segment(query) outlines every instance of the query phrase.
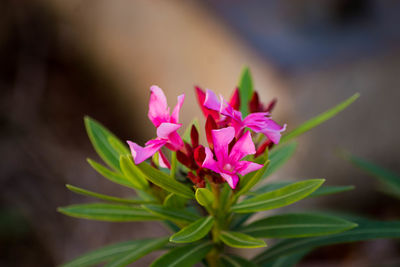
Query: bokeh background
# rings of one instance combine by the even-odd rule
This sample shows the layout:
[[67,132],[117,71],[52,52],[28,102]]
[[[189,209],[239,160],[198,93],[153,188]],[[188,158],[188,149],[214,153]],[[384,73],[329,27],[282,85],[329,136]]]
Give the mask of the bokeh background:
[[[277,96],[278,104],[273,116],[279,123],[287,122],[289,130],[311,117],[333,106],[356,92],[361,92],[361,98],[344,112],[300,138],[298,151],[288,164],[271,178],[277,180],[325,177],[330,185],[355,185],[357,190],[339,195],[303,201],[288,209],[327,209],[358,213],[381,219],[400,219],[399,202],[378,192],[376,182],[334,154],[337,149],[344,149],[400,173],[399,149],[400,81],[400,2],[372,0],[272,0],[266,1],[190,0],[186,1],[136,0],[95,1],[73,0],[2,0],[0,6],[0,266],[56,266],[85,252],[113,242],[168,233],[158,224],[93,222],[66,217],[56,212],[58,206],[92,201],[67,191],[64,185],[68,183],[100,192],[129,197],[130,191],[110,183],[95,173],[86,162],[86,157],[97,158],[84,131],[83,116],[90,115],[104,124],[122,139],[142,143],[154,136],[154,129],[147,119],[147,106],[150,86],[155,83],[164,89],[170,104],[175,105],[177,94],[186,93],[186,98],[181,115],[184,125],[194,116],[202,117],[195,101],[193,86],[197,85],[217,91],[228,97],[237,83],[242,66],[247,65],[251,68],[256,88],[265,102]],[[318,249],[308,256],[299,266],[400,266],[399,244],[393,241],[380,240]],[[158,253],[152,253],[133,266],[147,266]],[[241,254],[250,257],[252,252],[246,251]]]

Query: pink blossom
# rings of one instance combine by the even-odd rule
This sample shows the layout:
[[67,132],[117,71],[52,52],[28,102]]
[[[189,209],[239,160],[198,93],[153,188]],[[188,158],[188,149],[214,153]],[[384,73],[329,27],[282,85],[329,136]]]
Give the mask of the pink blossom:
[[[150,140],[142,147],[133,142],[128,141],[135,164],[139,164],[153,155],[164,146],[174,151],[178,150],[183,146],[183,142],[177,131],[182,125],[178,123],[179,119],[179,112],[184,100],[184,94],[178,96],[178,103],[174,108],[170,116],[170,108],[168,107],[166,98],[161,88],[157,86],[152,86],[150,89],[151,91],[148,116],[151,121],[157,129],[157,138]],[[165,162],[166,158],[163,158],[160,162],[162,167],[169,165]]]
[[221,112],[219,113],[226,117],[222,119],[226,120],[233,128],[234,126],[236,132],[236,136],[240,135],[241,131],[245,128],[249,128],[258,133],[262,133],[268,137],[274,144],[278,144],[281,138],[281,134],[286,128],[286,124],[282,127],[269,117],[270,114],[267,112],[257,112],[249,114],[244,120],[240,111],[234,109],[229,103],[225,102],[221,95],[219,99],[212,90],[207,90],[205,100],[203,104],[206,108],[216,111]]
[[226,180],[231,188],[234,190],[239,180],[238,174],[243,175],[262,168],[262,165],[248,161],[241,161],[246,155],[255,154],[255,147],[253,141],[252,141],[250,132],[246,132],[233,146],[229,152],[229,145],[235,137],[235,129],[232,127],[228,127],[216,130],[212,130],[213,143],[216,160],[214,159],[214,155],[210,148],[205,149],[206,156],[202,166],[215,172],[220,174],[224,180]]

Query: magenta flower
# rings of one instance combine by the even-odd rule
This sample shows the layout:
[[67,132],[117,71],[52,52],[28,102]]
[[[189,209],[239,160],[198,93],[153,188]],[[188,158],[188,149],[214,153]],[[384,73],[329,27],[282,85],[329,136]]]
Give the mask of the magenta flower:
[[244,120],[240,111],[234,109],[229,103],[225,102],[221,95],[219,98],[218,98],[213,91],[207,89],[206,94],[205,100],[203,104],[206,108],[216,111],[221,112],[219,113],[226,117],[222,119],[228,120],[229,124],[234,127],[236,132],[236,136],[240,135],[241,131],[245,128],[249,128],[255,132],[262,133],[268,137],[274,144],[278,144],[281,138],[281,134],[286,128],[286,124],[283,126],[281,126],[271,119],[268,112],[257,112],[249,114]]
[[[152,156],[164,146],[174,151],[178,150],[183,146],[183,142],[177,131],[182,125],[178,123],[179,119],[179,112],[184,100],[184,94],[178,96],[178,103],[174,108],[170,116],[170,108],[168,107],[166,98],[161,88],[157,86],[152,86],[150,89],[151,91],[148,116],[151,121],[157,129],[157,138],[150,140],[142,147],[131,141],[127,141],[130,147],[132,155],[136,164],[140,163]],[[160,162],[162,166],[169,166],[162,157]]]
[[228,127],[216,130],[212,130],[213,143],[216,160],[214,159],[214,155],[210,148],[205,148],[206,156],[202,166],[202,167],[209,169],[221,175],[224,180],[226,180],[231,188],[235,189],[239,179],[238,174],[245,175],[256,170],[260,169],[263,165],[247,161],[241,161],[246,155],[255,154],[255,147],[253,141],[252,141],[250,132],[246,132],[233,146],[229,152],[229,145],[235,137],[235,129],[232,127]]

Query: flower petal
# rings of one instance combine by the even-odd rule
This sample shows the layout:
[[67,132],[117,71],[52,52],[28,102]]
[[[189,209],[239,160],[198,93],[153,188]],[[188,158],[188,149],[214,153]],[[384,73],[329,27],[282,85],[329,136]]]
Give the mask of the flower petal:
[[256,152],[254,143],[253,143],[250,131],[247,131],[247,132],[243,134],[241,138],[236,142],[231,151],[229,155],[230,162],[236,162],[240,160],[247,155],[251,154],[255,154],[255,152]]
[[237,175],[233,174],[220,173],[220,174],[224,180],[226,180],[229,185],[232,189],[235,189],[237,184],[239,180],[239,177]]
[[168,138],[168,136],[174,132],[176,132],[182,125],[183,124],[167,123],[161,123],[157,129],[157,136],[160,138]]
[[205,98],[206,98],[205,93],[201,88],[196,86],[195,89],[196,94],[198,102],[203,113],[206,118],[210,115],[215,119],[213,120],[218,120],[219,116],[219,114],[217,111],[211,110],[207,108],[204,106]]
[[285,125],[281,126],[274,121],[273,120],[269,120],[266,127],[261,132],[267,136],[274,144],[278,144],[280,140],[281,136],[281,132],[285,131],[286,127],[286,123]]
[[240,108],[240,97],[239,90],[240,89],[236,88],[229,102],[229,105],[236,110],[239,110]]
[[131,150],[131,152],[135,162],[135,164],[139,164],[149,158],[157,152],[160,148],[166,144],[167,140],[159,139],[154,139],[147,142],[145,147],[142,147],[133,142],[129,141],[127,141],[128,144]]
[[224,162],[227,161],[228,157],[228,148],[229,144],[233,139],[235,135],[235,131],[233,127],[228,127],[216,130],[212,130],[213,143],[214,147],[214,151],[218,161]]
[[205,159],[202,165],[203,168],[206,168],[218,173],[220,172],[218,166],[217,162],[214,160],[212,151],[207,147],[206,149],[205,147]]
[[162,151],[160,149],[159,153],[158,162],[160,167],[165,168],[171,169],[171,165],[166,157]]
[[219,99],[215,94],[214,92],[208,89],[206,89],[206,95],[205,100],[203,104],[206,108],[217,111],[220,111],[221,105],[221,103]]
[[168,104],[167,106],[167,101],[165,95],[162,90],[162,89],[157,86],[154,85],[150,87],[151,92],[149,106],[148,117],[157,128],[161,123],[166,122],[168,122],[170,118]]
[[171,122],[174,123],[178,123],[179,121],[179,112],[183,104],[185,97],[185,95],[183,94],[178,96],[178,101],[172,112],[171,118]]
[[184,146],[184,143],[182,139],[179,134],[175,131],[176,132],[172,132],[168,137],[168,139],[167,148],[168,148],[172,150],[176,151],[180,149]]
[[245,175],[249,173],[257,170],[263,167],[263,165],[248,161],[240,161],[236,166],[237,169],[235,170],[241,175]]

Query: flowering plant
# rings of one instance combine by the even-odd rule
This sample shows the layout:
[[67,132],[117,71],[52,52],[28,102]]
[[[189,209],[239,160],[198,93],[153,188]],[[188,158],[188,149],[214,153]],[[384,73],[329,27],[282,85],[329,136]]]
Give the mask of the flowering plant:
[[[183,126],[178,120],[185,96],[181,94],[171,113],[164,92],[157,86],[151,87],[148,117],[156,128],[156,138],[149,140],[144,147],[127,140],[129,148],[107,129],[93,119],[86,117],[85,124],[90,139],[98,154],[109,167],[104,166],[90,159],[89,164],[99,173],[110,181],[132,189],[136,192],[137,197],[126,199],[97,193],[71,185],[66,185],[71,191],[105,201],[105,203],[80,204],[59,208],[60,212],[70,216],[87,219],[114,222],[159,221],[165,224],[172,232],[171,236],[152,239],[135,240],[114,244],[86,254],[63,266],[90,266],[104,262],[109,266],[126,266],[154,250],[167,250],[167,252],[153,262],[151,266],[189,266],[201,262],[207,266],[271,266],[276,260],[287,261],[287,266],[317,246],[346,241],[347,236],[357,241],[350,230],[344,239],[339,233],[355,228],[357,224],[332,215],[313,213],[296,213],[272,215],[249,222],[250,218],[257,212],[275,209],[292,204],[304,198],[321,196],[351,190],[352,186],[322,186],[324,179],[309,179],[296,182],[260,183],[286,162],[294,152],[296,144],[292,139],[315,127],[347,107],[357,98],[357,94],[286,134],[286,126],[276,122],[271,116],[276,100],[265,105],[260,102],[258,94],[254,90],[249,70],[245,69],[231,99],[227,101],[210,90],[195,89],[200,107],[206,119],[204,132],[195,119],[182,136],[177,132]],[[266,247],[265,238],[278,238],[284,241],[260,253],[251,261],[233,254],[227,247],[238,248],[251,248]],[[199,138],[203,133],[208,145],[201,144]]]

